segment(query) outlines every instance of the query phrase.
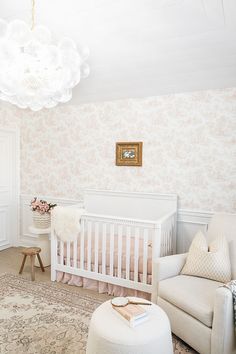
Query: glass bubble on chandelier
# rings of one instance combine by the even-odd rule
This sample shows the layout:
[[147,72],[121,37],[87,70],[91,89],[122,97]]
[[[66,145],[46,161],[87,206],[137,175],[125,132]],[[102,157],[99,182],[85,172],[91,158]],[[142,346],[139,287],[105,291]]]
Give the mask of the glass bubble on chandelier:
[[50,108],[54,107],[60,102],[66,102],[70,100],[72,96],[72,88],[79,83],[81,78],[86,78],[89,74],[89,67],[85,62],[89,54],[89,50],[85,48],[78,50],[74,41],[68,38],[63,38],[56,44],[52,44],[51,33],[45,26],[36,26],[31,30],[29,26],[24,22],[20,20],[15,20],[8,23],[0,18],[0,99],[11,103],[21,108],[29,108],[35,112],[43,108]]

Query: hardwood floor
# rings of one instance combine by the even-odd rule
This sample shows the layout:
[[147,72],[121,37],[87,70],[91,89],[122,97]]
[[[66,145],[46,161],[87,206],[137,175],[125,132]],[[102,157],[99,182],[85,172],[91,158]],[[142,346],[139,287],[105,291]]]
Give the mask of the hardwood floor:
[[[19,275],[19,277],[23,277],[31,281],[31,272],[30,257],[27,257],[23,272],[20,276],[19,271],[23,259],[23,255],[21,253],[22,248],[13,247],[2,251],[0,251],[0,274],[7,273],[16,274],[14,275]],[[35,280],[42,282],[50,282],[50,267],[45,267],[45,272],[43,273],[39,267],[35,267]],[[88,294],[96,297],[97,298],[99,297],[105,301],[111,297],[106,294],[99,294],[96,292],[79,287],[73,286],[73,291],[77,291],[79,293],[84,294]],[[56,283],[60,286],[65,288],[72,287],[71,285],[60,283]]]

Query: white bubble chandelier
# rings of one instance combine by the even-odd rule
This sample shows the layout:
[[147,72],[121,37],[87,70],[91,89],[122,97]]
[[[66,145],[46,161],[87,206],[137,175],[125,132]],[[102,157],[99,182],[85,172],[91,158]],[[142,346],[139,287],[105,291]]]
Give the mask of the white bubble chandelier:
[[70,100],[72,96],[72,88],[79,83],[81,78],[86,78],[89,74],[89,67],[85,62],[89,54],[88,48],[83,48],[78,50],[74,41],[68,38],[63,38],[56,44],[52,43],[51,33],[46,27],[34,24],[35,0],[32,0],[32,27],[23,21],[19,20],[15,20],[8,23],[0,18],[0,99],[11,103],[21,108],[29,108],[35,112],[43,108],[50,108],[54,107],[60,102],[66,102]]

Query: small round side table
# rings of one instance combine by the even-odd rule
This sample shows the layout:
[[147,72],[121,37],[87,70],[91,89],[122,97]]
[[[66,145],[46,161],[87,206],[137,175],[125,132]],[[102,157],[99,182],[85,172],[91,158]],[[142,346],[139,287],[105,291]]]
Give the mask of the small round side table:
[[[112,307],[111,302],[107,301],[98,307],[93,314],[90,324],[86,354],[145,354],[173,354],[173,350],[170,324],[167,316],[163,310],[158,306],[154,304],[144,307],[148,310],[149,317],[146,321],[132,328],[121,318],[119,316]],[[142,299],[135,298],[131,298],[139,301]]]
[[[45,229],[41,229],[30,226],[29,229],[30,233],[32,233],[37,239],[37,246],[41,248],[41,258],[45,267],[50,266],[51,264],[51,254],[50,241],[50,237],[51,229],[49,228]],[[40,267],[40,265],[37,259],[36,258],[36,263],[35,265],[36,267]]]

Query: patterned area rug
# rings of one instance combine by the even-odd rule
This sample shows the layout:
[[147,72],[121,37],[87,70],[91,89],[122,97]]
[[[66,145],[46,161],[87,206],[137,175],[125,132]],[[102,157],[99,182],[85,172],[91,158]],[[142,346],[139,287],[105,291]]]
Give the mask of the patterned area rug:
[[[88,295],[81,295],[73,291],[73,288],[63,289],[55,283],[46,283],[32,282],[18,276],[8,274],[0,275],[0,353],[7,354],[20,354],[24,353],[31,354],[85,354],[88,329],[91,316],[94,310],[101,304],[101,300]],[[174,354],[192,353],[196,353],[177,338],[173,337]]]

